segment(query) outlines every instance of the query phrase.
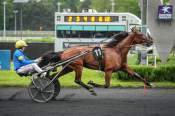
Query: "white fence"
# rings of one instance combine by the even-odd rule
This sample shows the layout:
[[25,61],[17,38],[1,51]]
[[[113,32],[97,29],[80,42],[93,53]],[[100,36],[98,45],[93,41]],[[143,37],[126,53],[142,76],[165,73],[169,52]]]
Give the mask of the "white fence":
[[23,40],[28,39],[34,39],[49,38],[47,37],[54,39],[55,36],[54,35],[55,32],[53,31],[21,31],[23,32],[19,31],[14,32],[16,31],[6,31],[6,35],[4,38],[3,33],[3,31],[0,31],[0,41],[15,41],[19,39],[25,39]]
[[[54,37],[54,31],[21,31],[23,32],[19,31],[14,32],[16,31],[6,31],[6,37],[21,37],[21,35],[24,37]],[[0,31],[0,37],[3,37],[3,31]]]

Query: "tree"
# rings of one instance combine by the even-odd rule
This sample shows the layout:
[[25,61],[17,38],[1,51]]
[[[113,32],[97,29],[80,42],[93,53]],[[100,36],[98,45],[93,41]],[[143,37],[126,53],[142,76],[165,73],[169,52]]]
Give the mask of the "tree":
[[91,0],[85,0],[83,1],[82,1],[80,6],[79,9],[81,10],[85,9],[89,9],[91,4]]
[[105,11],[110,9],[111,2],[110,4],[109,0],[92,0],[91,8],[97,10],[99,12],[105,12]]
[[80,0],[60,0],[61,4],[61,9],[71,9],[72,12],[78,12],[79,10]]
[[23,15],[24,29],[29,30],[54,30],[54,14],[56,10],[56,8],[54,7],[56,7],[53,3],[53,1],[49,0],[42,0],[42,1],[38,3],[35,1],[31,1],[27,4],[26,4],[24,8]]
[[[67,8],[71,9],[72,12],[79,12],[83,9],[89,8],[97,10],[99,12],[104,12],[107,10],[111,9],[111,4],[110,0],[84,0],[84,2],[80,2],[80,0],[41,0],[40,2],[36,2],[36,0],[30,0],[30,2],[23,5],[23,29],[26,30],[54,30],[54,15],[57,10],[57,3],[60,2],[61,2],[61,9],[67,9]],[[138,5],[138,0],[114,0],[116,5],[115,6],[115,12],[130,12],[138,16],[140,16],[140,9]],[[13,10],[15,9],[19,10],[19,13],[17,15],[17,29],[20,29],[20,7],[22,7],[18,4],[13,4],[13,0],[5,0],[7,1],[6,10],[6,24],[7,30],[14,30],[14,15]],[[3,0],[1,0],[0,5],[0,30],[3,30]],[[167,1],[169,0],[165,0]]]
[[[140,16],[140,9],[138,5],[138,0],[114,0],[115,4],[115,12],[130,12],[138,16]],[[106,10],[111,10],[111,1],[109,0],[92,0],[91,8],[94,9],[95,9],[99,12],[104,12]]]
[[139,9],[138,2],[140,0],[125,0],[125,2],[122,1],[124,0],[115,0],[116,4],[116,6],[115,7],[117,12],[129,12],[134,14],[140,17],[141,12],[140,11],[140,7]]

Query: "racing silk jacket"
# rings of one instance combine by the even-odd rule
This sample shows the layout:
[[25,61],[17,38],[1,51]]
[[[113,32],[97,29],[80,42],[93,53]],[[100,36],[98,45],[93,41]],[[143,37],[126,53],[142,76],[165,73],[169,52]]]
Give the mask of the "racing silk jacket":
[[22,50],[18,49],[16,49],[13,55],[14,69],[16,72],[20,67],[30,64],[35,62],[33,60],[29,60],[24,54]]

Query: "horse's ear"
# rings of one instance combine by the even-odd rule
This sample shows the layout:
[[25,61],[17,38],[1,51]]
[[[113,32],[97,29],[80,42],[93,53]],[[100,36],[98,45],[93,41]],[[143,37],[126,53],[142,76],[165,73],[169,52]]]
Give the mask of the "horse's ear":
[[131,30],[132,32],[136,32],[137,31],[136,26],[132,27]]
[[131,31],[135,33],[139,32],[139,28],[135,26],[130,30],[133,30]]

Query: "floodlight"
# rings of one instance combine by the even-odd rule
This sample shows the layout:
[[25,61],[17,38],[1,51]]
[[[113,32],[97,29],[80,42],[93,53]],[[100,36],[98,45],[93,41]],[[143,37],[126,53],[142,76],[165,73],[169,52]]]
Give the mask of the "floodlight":
[[29,0],[14,0],[13,3],[25,3],[29,2]]

